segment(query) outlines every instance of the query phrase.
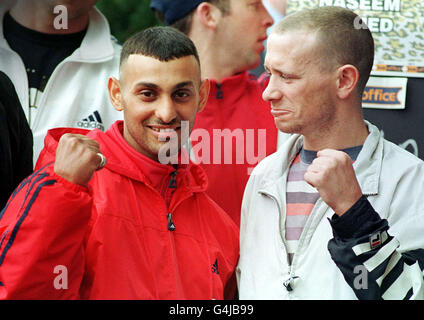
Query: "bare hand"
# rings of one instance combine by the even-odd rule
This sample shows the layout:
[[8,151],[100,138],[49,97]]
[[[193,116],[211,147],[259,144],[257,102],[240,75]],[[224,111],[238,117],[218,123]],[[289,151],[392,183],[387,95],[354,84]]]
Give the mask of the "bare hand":
[[305,181],[317,189],[322,199],[333,209],[336,214],[340,216],[352,207],[359,199],[363,195],[358,182],[352,165],[352,161],[348,155],[344,152],[330,149],[325,149],[317,152],[317,157],[308,168],[304,176]]
[[56,152],[56,158],[54,168],[55,173],[72,183],[84,186],[87,185],[95,171],[98,170],[102,160],[98,153],[100,153],[99,144],[95,141],[83,135],[66,133],[60,138]]

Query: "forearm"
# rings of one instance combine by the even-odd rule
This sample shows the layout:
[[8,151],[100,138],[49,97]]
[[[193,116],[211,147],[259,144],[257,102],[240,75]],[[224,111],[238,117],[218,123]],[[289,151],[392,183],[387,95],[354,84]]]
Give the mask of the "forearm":
[[387,220],[380,218],[364,195],[356,204],[340,217],[335,216],[329,221],[333,229],[334,238],[329,241],[328,248],[332,258],[343,274],[347,282],[352,288],[359,299],[416,299],[423,298],[423,288],[424,250],[420,249],[401,253],[397,250],[399,246],[398,241],[387,233],[389,228]]

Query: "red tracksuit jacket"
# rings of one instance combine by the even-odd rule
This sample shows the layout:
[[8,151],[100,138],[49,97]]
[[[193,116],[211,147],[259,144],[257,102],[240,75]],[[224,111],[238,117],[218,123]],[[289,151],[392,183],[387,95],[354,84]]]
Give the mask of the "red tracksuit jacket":
[[[207,183],[206,175],[200,167],[190,164],[177,170],[176,179],[173,167],[152,162],[146,166],[146,160],[126,143],[122,136],[122,122],[117,122],[105,133],[98,130],[88,131],[77,129],[52,129],[45,140],[45,149],[41,153],[35,173],[21,183],[0,215],[0,299],[223,299],[226,286],[235,288],[231,280],[238,258],[238,229],[224,211],[205,194]],[[98,141],[102,152],[107,158],[107,166],[95,173],[87,188],[72,184],[54,173],[52,163],[59,138],[65,132],[84,134]],[[177,185],[171,194],[169,206],[150,181],[146,167],[163,173],[164,194],[169,193],[166,187]]]
[[[207,194],[232,217],[233,221],[239,226],[242,199],[245,187],[252,169],[265,157],[275,152],[277,148],[277,141],[278,131],[271,113],[270,103],[262,100],[262,93],[268,83],[269,77],[263,77],[258,80],[247,72],[245,72],[224,79],[220,84],[211,79],[211,88],[208,101],[203,111],[197,114],[193,132],[191,136],[194,150],[199,143],[209,146],[210,153],[201,151],[193,152],[195,157],[207,174],[209,182]],[[198,129],[206,130],[210,139],[199,138],[201,133]],[[227,129],[227,138],[222,138],[224,133]],[[232,133],[231,142],[228,138]]]

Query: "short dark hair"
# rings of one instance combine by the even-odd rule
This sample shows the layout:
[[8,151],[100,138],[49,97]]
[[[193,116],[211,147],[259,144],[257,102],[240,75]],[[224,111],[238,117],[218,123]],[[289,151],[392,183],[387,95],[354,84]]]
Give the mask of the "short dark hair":
[[171,60],[193,55],[196,59],[200,66],[200,62],[197,50],[193,42],[186,35],[172,27],[162,26],[157,26],[145,29],[131,36],[123,45],[120,58],[120,67],[127,60],[130,55],[134,54],[138,54],[154,58],[164,62]]
[[[196,7],[183,17],[179,19],[170,25],[171,26],[177,29],[187,35],[188,35],[191,29],[193,15],[197,7]],[[229,14],[230,10],[230,0],[206,0],[202,2],[207,2],[212,4],[216,6],[221,12],[224,16],[225,15]],[[164,16],[162,12],[155,10],[156,17],[161,21],[164,22]]]
[[355,66],[359,72],[359,78],[357,86],[358,94],[362,95],[364,89],[368,80],[372,69],[374,58],[374,41],[371,33],[368,28],[358,27],[358,25],[363,26],[359,16],[352,11],[341,7],[324,6],[318,8],[302,10],[287,16],[275,26],[272,32],[277,34],[281,34],[290,31],[298,31],[317,32],[320,52],[322,53],[321,62],[321,67],[324,69],[334,68],[338,65],[351,64]]

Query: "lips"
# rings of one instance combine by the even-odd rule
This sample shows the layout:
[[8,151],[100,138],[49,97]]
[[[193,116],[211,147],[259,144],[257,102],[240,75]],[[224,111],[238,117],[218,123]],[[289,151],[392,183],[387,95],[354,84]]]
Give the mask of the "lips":
[[150,127],[150,129],[156,132],[172,132],[176,130],[177,129],[169,128],[160,128]]
[[271,109],[271,114],[275,117],[277,117],[286,115],[290,113],[290,111],[283,109]]
[[173,134],[177,134],[177,133],[180,128],[178,125],[178,127],[160,126],[147,126],[151,131],[153,135],[161,141],[168,140]]

